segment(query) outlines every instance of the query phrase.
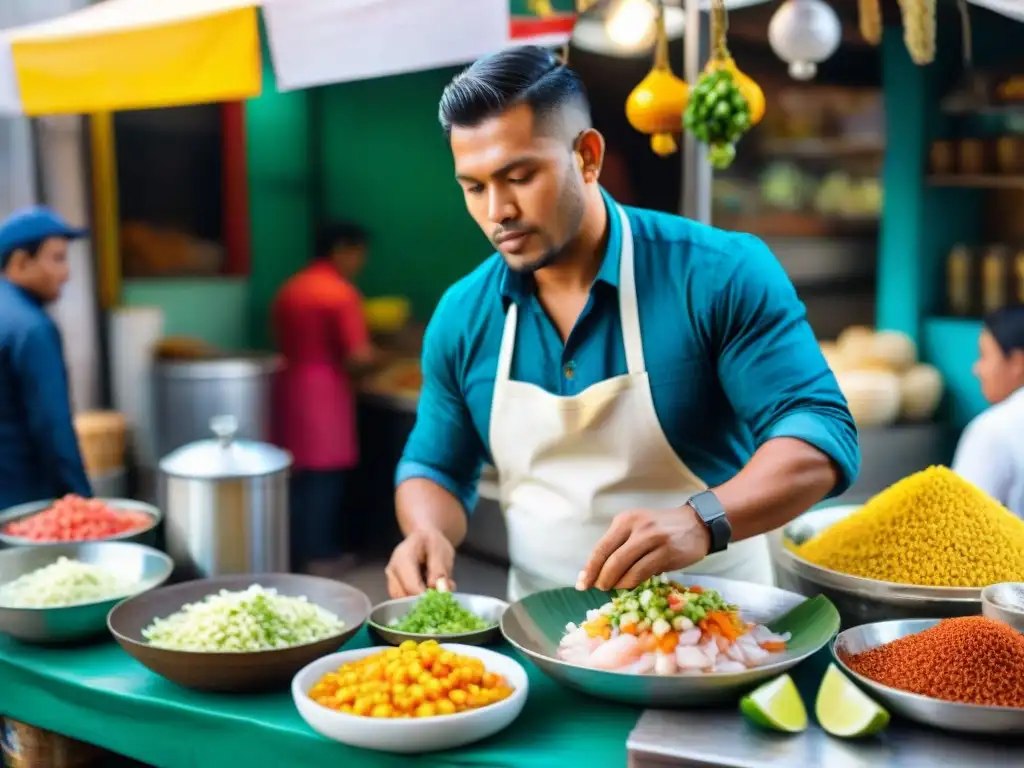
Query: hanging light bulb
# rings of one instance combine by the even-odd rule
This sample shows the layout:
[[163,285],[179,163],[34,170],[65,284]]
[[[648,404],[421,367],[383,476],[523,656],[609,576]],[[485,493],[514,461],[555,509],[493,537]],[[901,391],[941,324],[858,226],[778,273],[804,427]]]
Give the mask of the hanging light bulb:
[[[651,0],[616,0],[601,9],[579,15],[572,36],[572,46],[595,53],[614,56],[642,56],[651,54],[656,40],[658,9]],[[670,39],[682,38],[685,21],[685,14],[681,7],[664,7],[666,33]]]
[[778,57],[789,64],[789,73],[795,80],[810,80],[816,75],[817,65],[832,56],[838,48],[842,33],[840,20],[830,5],[822,0],[786,0],[773,15],[768,28],[768,36],[771,47]]
[[619,47],[631,49],[647,46],[654,42],[655,34],[656,11],[653,5],[645,0],[622,0],[610,15],[606,23],[606,28],[609,39]]

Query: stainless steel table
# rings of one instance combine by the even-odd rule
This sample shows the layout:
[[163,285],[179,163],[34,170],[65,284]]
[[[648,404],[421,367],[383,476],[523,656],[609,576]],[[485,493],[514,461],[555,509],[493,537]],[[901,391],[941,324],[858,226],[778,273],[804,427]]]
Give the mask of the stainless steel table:
[[877,737],[861,741],[840,740],[828,736],[813,720],[813,707],[818,685],[831,657],[825,649],[802,665],[792,674],[813,722],[803,734],[789,735],[764,731],[747,723],[735,708],[698,711],[646,711],[639,720],[627,743],[630,768],[665,768],[669,766],[684,766],[688,768],[981,768],[985,766],[1024,766],[1024,740],[1011,741],[948,734],[894,718],[885,732]]

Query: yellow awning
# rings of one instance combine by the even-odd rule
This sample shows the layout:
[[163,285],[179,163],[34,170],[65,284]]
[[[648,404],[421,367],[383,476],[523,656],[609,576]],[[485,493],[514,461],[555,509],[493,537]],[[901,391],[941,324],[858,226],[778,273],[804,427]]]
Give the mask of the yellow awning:
[[159,107],[249,98],[260,94],[261,82],[257,0],[109,0],[45,23],[0,32],[10,50],[23,113],[31,116]]

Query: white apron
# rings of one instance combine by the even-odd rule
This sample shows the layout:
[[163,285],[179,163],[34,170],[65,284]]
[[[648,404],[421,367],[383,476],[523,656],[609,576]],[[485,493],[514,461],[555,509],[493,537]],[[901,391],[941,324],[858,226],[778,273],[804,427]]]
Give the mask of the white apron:
[[[517,325],[517,305],[509,305],[499,355],[489,429],[492,455],[499,478],[500,501],[507,523],[510,561],[509,600],[514,601],[536,591],[574,585],[581,570],[616,515],[634,508],[667,509],[681,506],[692,494],[708,488],[678,457],[663,432],[656,413],[644,360],[634,276],[634,250],[630,223],[622,207],[616,207],[622,226],[619,303],[628,373],[594,384],[576,396],[558,396],[533,384],[510,380]],[[760,536],[735,543],[685,570],[692,572],[766,584],[774,583],[767,538]]]

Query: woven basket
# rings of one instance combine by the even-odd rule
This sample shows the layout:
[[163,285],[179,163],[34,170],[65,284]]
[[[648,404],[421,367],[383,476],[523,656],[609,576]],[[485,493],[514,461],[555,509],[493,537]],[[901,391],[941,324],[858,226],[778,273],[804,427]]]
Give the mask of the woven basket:
[[3,723],[3,736],[2,741],[4,762],[8,768],[92,768],[108,753],[101,748],[19,722],[7,718]]
[[111,411],[95,411],[78,414],[75,418],[75,427],[83,460],[88,474],[94,476],[107,475],[122,469],[125,465],[127,422],[123,414]]

